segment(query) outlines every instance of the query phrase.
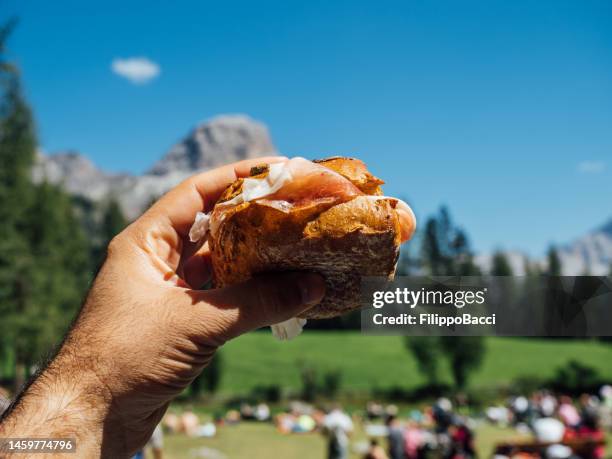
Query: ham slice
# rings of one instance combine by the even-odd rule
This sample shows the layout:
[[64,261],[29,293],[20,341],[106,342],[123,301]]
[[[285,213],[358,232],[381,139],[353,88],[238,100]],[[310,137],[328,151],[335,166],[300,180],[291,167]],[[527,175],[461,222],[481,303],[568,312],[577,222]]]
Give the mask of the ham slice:
[[[299,157],[283,162],[271,164],[266,178],[244,178],[241,193],[226,201],[218,203],[211,214],[198,213],[189,235],[192,242],[200,241],[209,230],[214,234],[230,208],[245,202],[254,201],[288,213],[292,209],[325,203],[331,206],[365,195],[359,188],[341,174],[322,165]],[[416,219],[410,207],[402,200],[385,196],[371,196],[372,199],[393,201],[400,221],[402,243],[410,239],[416,227]],[[358,165],[366,166],[359,161]]]
[[364,193],[350,181],[338,173],[324,166],[300,157],[297,157],[285,162],[271,164],[266,177],[254,178],[247,178],[243,180],[241,193],[229,200],[217,204],[207,223],[204,217],[196,217],[196,222],[202,222],[199,226],[200,230],[193,231],[193,237],[201,236],[201,230],[206,222],[206,228],[214,234],[230,208],[248,201],[256,201],[260,204],[269,206],[285,212],[298,208],[324,204],[331,206],[348,201]]
[[222,207],[226,204],[234,205],[244,202],[257,200],[261,204],[279,207],[277,203],[282,202],[286,203],[280,206],[281,210],[311,205],[323,202],[333,205],[341,202],[345,202],[355,197],[363,194],[355,185],[340,174],[326,167],[300,157],[296,157],[284,163],[277,163],[270,166],[268,175],[264,178],[248,178],[244,180],[242,192],[229,201],[222,203]]

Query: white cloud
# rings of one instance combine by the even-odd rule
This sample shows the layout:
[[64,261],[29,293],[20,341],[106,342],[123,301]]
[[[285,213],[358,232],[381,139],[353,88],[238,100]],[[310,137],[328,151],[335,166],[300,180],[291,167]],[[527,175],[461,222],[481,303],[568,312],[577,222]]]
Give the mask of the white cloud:
[[111,68],[114,73],[127,79],[134,84],[145,84],[157,77],[160,73],[160,68],[158,64],[145,57],[131,57],[129,58],[117,58],[112,61]]
[[606,166],[603,161],[583,161],[578,164],[578,171],[582,173],[593,174],[600,173],[604,171]]

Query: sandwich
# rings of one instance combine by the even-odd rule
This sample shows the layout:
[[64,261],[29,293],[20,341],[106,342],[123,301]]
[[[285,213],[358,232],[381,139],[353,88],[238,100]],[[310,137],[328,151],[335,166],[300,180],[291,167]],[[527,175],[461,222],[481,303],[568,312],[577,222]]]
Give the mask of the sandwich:
[[298,157],[282,162],[262,165],[252,168],[250,177],[238,179],[225,190],[209,214],[198,213],[190,232],[191,241],[207,240],[211,252],[214,287],[222,287],[247,280],[258,273],[301,270],[320,273],[326,281],[326,294],[321,303],[298,317],[272,327],[273,334],[279,339],[289,339],[300,333],[307,319],[331,318],[360,307],[360,287],[362,278],[371,276],[393,278],[399,254],[400,245],[410,239],[415,230],[416,220],[410,207],[400,199],[384,196],[381,187],[384,182],[370,173],[362,161],[352,158],[336,157],[312,161]]

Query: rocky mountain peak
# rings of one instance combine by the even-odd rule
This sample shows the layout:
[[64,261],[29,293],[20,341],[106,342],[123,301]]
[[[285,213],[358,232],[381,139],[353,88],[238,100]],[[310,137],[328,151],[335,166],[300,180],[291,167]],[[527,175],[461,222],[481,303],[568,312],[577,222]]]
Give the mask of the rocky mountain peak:
[[89,174],[98,172],[98,171],[94,164],[85,156],[73,150],[64,150],[47,157],[43,153],[39,152],[37,156],[37,164],[44,164],[44,172],[51,175],[50,180],[52,180],[55,174],[63,175],[75,173],[82,174]]
[[153,165],[148,173],[154,175],[165,175],[171,173],[193,171],[217,167],[221,165],[249,158],[261,156],[275,151],[266,126],[244,115],[222,115],[213,118],[197,126],[187,137],[171,148],[163,158]]
[[108,175],[96,167],[87,157],[72,150],[67,150],[48,156],[38,152],[32,173],[33,180],[39,182],[46,180],[52,183],[60,184],[71,193],[83,195],[94,200],[102,199],[108,192]]
[[60,184],[71,193],[95,201],[104,200],[111,196],[118,200],[123,210],[129,218],[135,218],[155,199],[159,197],[182,180],[195,172],[216,167],[243,159],[258,157],[275,151],[266,126],[245,115],[220,115],[200,124],[180,142],[174,146],[144,175],[112,174],[99,169],[85,156],[75,151],[64,151],[50,155],[46,155],[39,152],[33,172],[33,179],[38,182],[46,180],[52,183]]
[[[561,263],[563,275],[569,276],[590,275],[604,276],[609,275],[612,264],[612,217],[603,225],[564,245],[556,246]],[[529,259],[526,253],[518,251],[504,251],[514,275],[525,275],[525,260]],[[486,253],[476,256],[475,261],[485,272],[489,272],[492,265],[492,253]],[[528,260],[545,270],[547,263],[546,258]]]
[[601,227],[600,231],[612,237],[612,218],[610,218],[610,220]]

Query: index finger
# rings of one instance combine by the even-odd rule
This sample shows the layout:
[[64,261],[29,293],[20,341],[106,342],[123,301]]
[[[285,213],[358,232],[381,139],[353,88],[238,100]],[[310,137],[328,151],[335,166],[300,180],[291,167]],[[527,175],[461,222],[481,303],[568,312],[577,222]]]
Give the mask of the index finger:
[[195,218],[196,213],[211,210],[215,203],[226,188],[237,179],[243,177],[248,177],[252,167],[265,163],[272,163],[286,161],[287,157],[279,156],[269,156],[258,158],[248,159],[195,175],[187,179],[167,193],[144,214],[155,221],[164,220],[182,237],[186,237]]

